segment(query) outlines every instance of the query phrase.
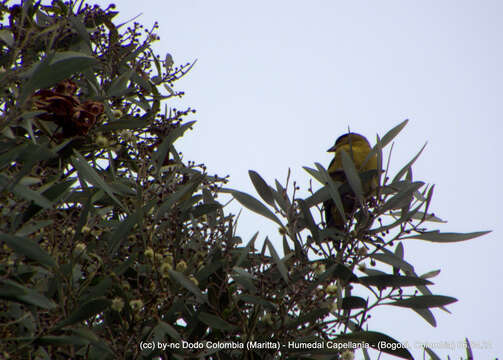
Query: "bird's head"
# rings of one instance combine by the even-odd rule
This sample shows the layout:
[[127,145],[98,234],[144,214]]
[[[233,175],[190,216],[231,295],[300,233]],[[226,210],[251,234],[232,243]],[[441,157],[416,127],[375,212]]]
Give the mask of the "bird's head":
[[363,145],[369,147],[370,147],[370,145],[367,139],[363,136],[359,134],[355,133],[346,133],[338,138],[335,143],[331,148],[326,151],[329,152],[336,152],[339,147],[343,145],[349,144],[352,146],[359,146]]

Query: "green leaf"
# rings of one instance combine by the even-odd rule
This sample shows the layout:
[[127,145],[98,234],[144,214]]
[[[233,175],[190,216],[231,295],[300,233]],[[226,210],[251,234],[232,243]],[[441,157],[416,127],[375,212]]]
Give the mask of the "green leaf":
[[395,176],[392,182],[392,183],[401,179],[404,174],[409,171],[412,165],[417,159],[421,154],[425,148],[427,144],[425,143],[418,153],[414,156],[414,158],[407,163]]
[[319,307],[308,313],[300,315],[299,317],[295,319],[287,320],[284,326],[287,329],[294,329],[300,326],[304,325],[309,322],[314,323],[318,320],[325,317],[329,313],[328,309]]
[[427,308],[421,308],[423,309],[417,308],[412,308],[413,312],[414,311],[429,323],[431,326],[436,327],[436,321],[434,317],[432,312]]
[[406,120],[396,126],[390,130],[382,137],[381,142],[382,148],[383,148],[393,140],[401,131],[407,124],[409,120],[407,118]]
[[351,188],[354,192],[356,196],[361,203],[363,200],[363,190],[361,180],[357,170],[353,161],[348,153],[341,149],[342,163],[344,172],[347,180]]
[[284,263],[279,257],[274,247],[268,238],[269,237],[266,237],[265,242],[274,261],[284,281],[288,284],[289,282],[288,275],[288,271]]
[[169,150],[176,140],[180,137],[189,129],[191,129],[195,121],[190,121],[173,130],[172,129],[162,141],[157,150],[153,155],[154,160],[156,164],[157,174],[159,174],[161,168],[167,155]]
[[474,359],[470,343],[468,339],[469,338],[465,338],[466,344],[466,348],[467,360],[472,360]]
[[309,208],[306,204],[302,199],[299,199],[298,202],[300,208],[305,222],[312,235],[315,242],[318,242],[319,238],[319,229],[315,222],[313,217]]
[[[336,341],[340,341],[347,342],[351,341],[355,343],[362,342],[368,343],[373,348],[386,353],[405,359],[413,359],[413,357],[407,349],[405,345],[386,335],[378,332],[368,331],[363,331],[359,332],[355,332],[348,334],[344,334],[337,336]],[[385,343],[388,345],[385,347],[381,347],[380,344]]]
[[339,191],[339,187],[342,185],[338,182],[334,182],[324,167],[320,163],[315,163],[316,166],[324,181],[323,183],[327,185],[331,198],[334,202],[338,211],[342,218],[343,222],[346,222],[346,218],[344,208],[341,197]]
[[[60,182],[55,183],[45,190],[40,194],[52,202],[56,203],[66,195],[71,187],[75,183],[75,179],[71,179]],[[42,209],[39,205],[31,204],[22,215],[22,221],[23,223],[28,221]]]
[[11,248],[18,254],[24,256],[37,262],[48,267],[56,266],[55,260],[43,249],[39,245],[39,244],[28,238],[24,237],[15,236],[7,234],[0,233],[0,240],[2,240]]
[[[411,212],[406,215],[407,218],[417,220],[433,222],[440,223],[446,223],[448,222],[444,220],[430,213],[431,214],[426,214],[425,212],[421,211],[414,211],[416,212]],[[390,214],[394,216],[400,217],[401,215],[401,211],[392,211]]]
[[89,340],[82,338],[78,336],[69,336],[65,335],[59,336],[53,336],[49,335],[47,336],[43,336],[37,339],[36,342],[38,344],[47,346],[48,345],[54,345],[58,346],[67,345],[75,345],[84,346],[89,344]]
[[375,253],[370,255],[370,257],[376,260],[390,265],[398,268],[403,271],[407,274],[414,273],[414,267],[408,263],[400,258],[394,255],[393,253],[386,251],[386,249],[381,249],[382,253]]
[[0,32],[0,40],[3,41],[10,49],[14,44],[14,38],[13,33],[6,29],[1,29]]
[[236,329],[237,328],[236,326],[229,323],[217,316],[205,312],[201,312],[197,315],[199,320],[212,328],[227,331],[232,331]]
[[457,299],[448,296],[436,295],[421,295],[405,299],[397,300],[386,305],[391,305],[403,307],[416,308],[420,309],[444,306],[453,303],[457,301]]
[[96,128],[96,132],[106,132],[115,130],[130,129],[141,129],[147,126],[148,122],[146,120],[136,119],[122,119],[114,121],[105,124],[100,126]]
[[249,176],[257,192],[264,201],[268,204],[273,207],[275,207],[274,198],[271,188],[267,184],[263,178],[256,172],[252,170],[249,170]]
[[360,297],[354,296],[347,296],[342,299],[342,304],[341,308],[350,310],[351,309],[363,309],[367,308],[367,301],[364,299]]
[[442,271],[440,270],[434,270],[429,272],[428,272],[424,274],[420,275],[420,277],[426,279],[435,277]]
[[160,320],[154,329],[155,334],[156,333],[161,333],[169,335],[173,340],[179,341],[182,339],[181,336],[175,328],[169,324],[165,322],[161,321]]
[[390,198],[379,210],[379,214],[382,214],[387,211],[390,210],[401,208],[405,206],[411,202],[413,193],[423,186],[425,182],[416,182],[410,183],[405,187],[397,194]]
[[110,304],[110,300],[103,298],[98,298],[86,302],[81,305],[77,306],[75,310],[65,319],[56,325],[56,329],[62,328],[62,327],[74,324],[91,318],[102,312],[108,308]]
[[113,352],[104,340],[100,339],[93,331],[88,328],[84,327],[79,327],[81,328],[74,328],[70,329],[72,333],[73,333],[82,338],[87,340],[100,351],[110,353],[108,354],[113,354]]
[[18,101],[21,105],[35,90],[47,88],[59,82],[68,78],[72,75],[83,71],[99,61],[92,56],[86,54],[73,51],[66,51],[62,52],[51,53],[27,71],[19,75],[29,79],[21,89]]
[[207,300],[206,296],[202,293],[198,286],[196,286],[194,282],[189,279],[183,274],[177,271],[173,270],[168,270],[171,277],[175,280],[181,285],[188,290],[193,293],[200,302],[207,302]]
[[248,291],[250,294],[254,294],[258,292],[258,290],[253,282],[254,278],[253,276],[244,269],[236,266],[233,269],[236,274],[231,275],[236,282],[238,284]]
[[4,280],[0,279],[0,298],[3,298],[7,300],[19,302],[26,304],[34,305],[44,309],[54,309],[58,306],[54,302],[33,289],[28,288],[11,280],[6,279]]
[[191,179],[188,183],[183,185],[173,193],[169,195],[166,199],[159,207],[156,216],[156,220],[160,219],[167,211],[171,210],[171,208],[183,198],[184,198],[188,195],[193,194],[204,178],[199,174]]
[[[110,253],[115,254],[118,250],[121,244],[128,236],[135,225],[139,223],[139,222],[143,217],[147,209],[140,209],[133,214],[130,214],[127,218],[120,222],[120,223],[112,234],[109,241],[110,245]],[[154,205],[151,202],[150,207]]]
[[430,242],[445,243],[464,241],[468,240],[485,235],[492,231],[484,231],[468,233],[441,233],[437,230],[433,231],[425,232],[418,235],[409,236],[407,237],[401,238],[402,240],[407,239],[416,239],[430,241]]
[[211,214],[218,210],[222,208],[222,205],[217,203],[209,203],[207,204],[201,204],[192,208],[191,208],[190,212],[194,218],[198,218],[204,216],[202,215],[206,215]]
[[246,259],[248,255],[254,247],[255,242],[258,236],[259,232],[257,231],[252,237],[245,247],[244,248],[240,248],[241,252],[239,257],[235,264],[235,266],[241,266],[241,265]]
[[331,198],[329,191],[328,186],[324,186],[318,190],[312,195],[303,200],[308,207],[311,207],[323,202]]
[[113,80],[107,92],[107,96],[110,97],[118,97],[123,96],[130,90],[127,86],[132,74],[134,73],[134,70],[130,70],[123,73],[119,76]]
[[248,303],[263,306],[265,310],[266,309],[270,311],[277,311],[278,307],[277,305],[273,303],[258,296],[251,295],[247,294],[241,294],[237,297],[242,301]]
[[425,352],[430,356],[430,360],[441,360],[441,359],[434,351],[429,348],[425,346],[424,349]]
[[75,150],[74,151],[76,155],[71,157],[71,161],[73,165],[77,170],[80,177],[87,181],[96,187],[102,190],[106,193],[123,209],[125,209],[124,205],[114,196],[114,191],[91,166],[90,166],[85,158]]
[[[39,206],[43,208],[49,208],[53,205],[51,202],[38,192],[30,189],[29,187],[22,185],[18,183],[12,187],[11,191],[16,195],[28,201],[32,201]],[[0,188],[6,188],[12,185],[12,180],[0,173]]]
[[314,178],[320,182],[322,184],[326,184],[326,176],[321,172],[317,170],[304,166],[303,169],[307,172]]
[[68,19],[73,28],[75,29],[78,34],[80,38],[87,46],[86,50],[87,50],[89,55],[91,52],[91,43],[90,39],[89,34],[84,24],[79,17],[75,16],[69,16]]
[[250,210],[269,219],[273,221],[282,227],[284,226],[279,219],[262,203],[258,200],[252,196],[246,193],[237,190],[229,189],[221,189],[220,192],[226,193],[230,193],[237,201]]
[[25,223],[20,229],[16,231],[15,235],[18,236],[22,237],[27,236],[34,233],[43,228],[50,225],[55,221],[51,220],[40,220],[38,221],[34,221],[29,223]]
[[412,276],[406,276],[392,275],[387,274],[383,275],[378,275],[362,277],[358,279],[361,284],[368,286],[377,286],[378,288],[393,287],[403,287],[423,285],[428,285],[433,284],[429,281],[418,277]]

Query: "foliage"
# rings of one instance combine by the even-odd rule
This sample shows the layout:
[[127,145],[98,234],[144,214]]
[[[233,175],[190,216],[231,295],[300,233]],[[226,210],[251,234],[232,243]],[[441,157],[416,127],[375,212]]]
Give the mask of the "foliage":
[[[324,353],[331,359],[344,352],[340,349],[302,350],[297,346],[273,347],[293,341],[297,344],[364,342],[374,347],[381,340],[398,345],[390,336],[366,330],[372,308],[385,305],[411,308],[432,325],[437,325],[430,308],[444,308],[456,299],[432,294],[428,288],[437,270],[419,276],[405,259],[403,240],[412,239],[440,242],[466,240],[484,233],[456,234],[426,230],[424,222],[440,220],[428,211],[434,188],[412,178],[412,160],[390,181],[387,173],[357,174],[351,165],[344,169],[352,183],[334,183],[321,165],[306,169],[323,187],[304,200],[296,196],[297,186],[267,185],[257,172],[250,171],[250,177],[264,203],[245,193],[222,188],[227,179],[208,174],[204,165],[185,160],[174,144],[195,122],[186,120],[195,110],[161,107],[161,103],[184,95],[173,86],[193,65],[175,66],[169,53],[162,59],[152,51],[158,25],[146,30],[137,22],[116,25],[114,6],[104,9],[83,3],[55,1],[48,5],[27,1],[9,7],[5,0],[0,5],[3,20],[0,32],[0,293],[0,356],[19,359],[192,358],[271,358],[280,354],[294,359]],[[235,221],[217,200],[220,193],[231,193],[240,203],[279,224],[284,254],[279,253],[268,238],[256,249],[257,234],[244,247],[235,232]],[[339,202],[341,195],[376,175],[383,180],[377,196],[361,199],[360,206],[348,217],[345,231],[326,227],[312,212],[327,198]],[[217,344],[258,344],[256,349],[176,348],[181,340],[194,344],[204,340]],[[382,151],[404,126],[404,122],[378,140],[374,152],[382,163]],[[382,350],[403,358],[412,357],[407,350],[397,346]]]

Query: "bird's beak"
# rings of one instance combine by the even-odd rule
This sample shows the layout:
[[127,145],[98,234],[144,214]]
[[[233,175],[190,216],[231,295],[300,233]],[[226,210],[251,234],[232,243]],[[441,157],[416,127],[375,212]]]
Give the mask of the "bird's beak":
[[337,148],[337,145],[333,145],[332,147],[327,150],[327,152],[335,152]]

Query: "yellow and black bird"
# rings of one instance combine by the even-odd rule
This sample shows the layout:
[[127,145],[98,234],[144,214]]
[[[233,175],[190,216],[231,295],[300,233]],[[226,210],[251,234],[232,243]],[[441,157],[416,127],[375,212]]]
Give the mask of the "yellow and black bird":
[[[342,183],[346,182],[346,177],[343,168],[341,151],[345,151],[352,159],[356,168],[360,173],[372,170],[377,170],[378,165],[377,156],[373,156],[364,164],[365,160],[372,149],[367,139],[363,136],[359,134],[350,132],[339,137],[331,148],[326,151],[335,153],[334,159],[330,163],[328,170],[330,177],[334,180]],[[343,219],[336,206],[333,200],[329,199],[323,203],[325,214],[325,220],[328,227],[334,227],[342,231],[345,226]],[[359,203],[351,190],[340,195],[346,217],[355,211]],[[377,186],[377,176],[373,176],[370,180],[363,183],[363,192],[365,197],[368,197]]]

